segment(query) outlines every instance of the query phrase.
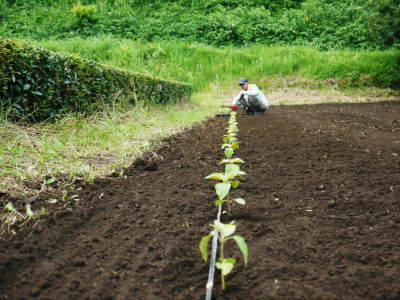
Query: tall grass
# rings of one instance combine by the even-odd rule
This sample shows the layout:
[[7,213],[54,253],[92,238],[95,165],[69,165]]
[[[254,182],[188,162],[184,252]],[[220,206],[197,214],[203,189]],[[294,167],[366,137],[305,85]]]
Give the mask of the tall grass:
[[375,51],[332,51],[324,52],[310,47],[298,46],[270,47],[263,45],[255,45],[241,48],[232,46],[220,48],[199,44],[191,44],[184,42],[172,42],[168,41],[155,43],[118,39],[110,37],[97,37],[88,39],[51,40],[34,42],[38,45],[56,51],[75,53],[93,60],[124,68],[165,78],[188,82],[194,85],[197,90],[203,90],[218,82],[222,88],[228,87],[240,77],[247,77],[254,81],[262,81],[269,77],[276,75],[293,75],[313,79],[342,78],[349,78],[356,81],[360,78],[364,78],[364,84],[386,87],[392,86],[400,83],[400,75],[398,71],[400,64],[400,50]]

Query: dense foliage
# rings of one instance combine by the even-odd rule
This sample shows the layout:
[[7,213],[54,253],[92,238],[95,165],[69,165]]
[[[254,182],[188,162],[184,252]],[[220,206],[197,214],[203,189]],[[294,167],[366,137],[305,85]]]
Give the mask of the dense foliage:
[[192,89],[189,85],[156,79],[127,71],[106,66],[72,55],[60,55],[39,48],[35,48],[6,39],[0,39],[0,105],[4,108],[12,110],[11,116],[18,116],[37,121],[48,119],[63,112],[76,111],[81,112],[90,112],[105,103],[111,103],[117,99],[126,99],[131,102],[145,102],[162,103],[186,99],[190,97]]
[[0,0],[2,4],[0,15],[0,35],[39,38],[62,38],[80,36],[91,36],[101,34],[111,34],[118,37],[151,40],[179,39],[217,45],[225,45],[229,44],[242,45],[256,42],[271,45],[312,45],[322,49],[356,48],[375,49],[382,49],[390,47],[400,48],[400,0],[345,0],[341,1],[325,0],[156,0],[149,1],[129,0],[110,1],[106,0],[82,0],[81,10],[70,11],[79,2],[75,0],[52,1],[48,0]]

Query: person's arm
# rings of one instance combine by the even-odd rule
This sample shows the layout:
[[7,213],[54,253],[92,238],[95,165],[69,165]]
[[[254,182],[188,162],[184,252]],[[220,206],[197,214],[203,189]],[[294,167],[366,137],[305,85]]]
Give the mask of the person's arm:
[[234,97],[232,101],[232,105],[237,105],[237,103],[242,96],[244,91],[240,91],[236,97]]

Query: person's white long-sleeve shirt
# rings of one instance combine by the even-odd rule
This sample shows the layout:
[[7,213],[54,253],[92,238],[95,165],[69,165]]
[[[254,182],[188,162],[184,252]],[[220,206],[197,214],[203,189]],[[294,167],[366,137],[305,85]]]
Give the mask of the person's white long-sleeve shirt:
[[258,87],[254,84],[249,84],[248,90],[247,91],[243,90],[241,90],[237,96],[232,100],[232,104],[234,104],[236,105],[238,101],[241,97],[243,95],[247,101],[248,96],[250,96],[255,97],[267,107],[269,106],[269,102],[266,97]]

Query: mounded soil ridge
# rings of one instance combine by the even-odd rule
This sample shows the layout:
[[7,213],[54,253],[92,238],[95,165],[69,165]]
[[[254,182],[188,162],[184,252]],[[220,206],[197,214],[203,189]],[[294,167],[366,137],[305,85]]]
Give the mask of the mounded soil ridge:
[[[218,273],[213,299],[400,299],[400,102],[368,104],[332,104],[301,106],[273,106],[267,114],[252,116],[238,114],[240,147],[236,154],[246,162],[241,168],[249,174],[234,194],[247,200],[246,207],[235,206],[231,215],[223,214],[224,221],[236,220],[239,234],[246,239],[250,249],[249,263],[246,268],[234,243],[228,245],[228,254],[238,258],[238,264],[227,278],[227,292],[221,293]],[[223,170],[217,163],[223,154],[220,147],[228,118],[214,118],[181,135],[170,138],[156,153],[149,153],[126,171],[126,178],[105,178],[96,180],[94,185],[83,185],[79,195],[81,207],[71,210],[59,210],[38,221],[31,230],[0,242],[0,299],[203,299],[209,266],[202,261],[198,248],[199,239],[210,231],[209,225],[216,217],[214,182],[203,179],[209,173]]]

